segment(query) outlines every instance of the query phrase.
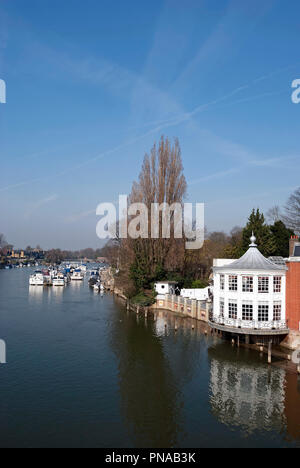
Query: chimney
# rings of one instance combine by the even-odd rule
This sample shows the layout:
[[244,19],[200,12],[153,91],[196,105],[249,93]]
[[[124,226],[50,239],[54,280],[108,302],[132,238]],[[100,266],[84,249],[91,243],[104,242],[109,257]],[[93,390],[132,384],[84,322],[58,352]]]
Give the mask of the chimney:
[[291,236],[289,246],[289,255],[290,257],[294,256],[295,246],[298,242],[299,244],[299,236]]

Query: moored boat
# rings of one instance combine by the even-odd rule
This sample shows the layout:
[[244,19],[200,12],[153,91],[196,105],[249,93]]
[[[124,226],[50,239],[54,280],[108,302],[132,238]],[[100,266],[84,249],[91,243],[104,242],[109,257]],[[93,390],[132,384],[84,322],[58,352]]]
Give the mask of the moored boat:
[[55,286],[64,287],[65,285],[65,279],[63,274],[56,274],[52,279],[52,285]]
[[83,281],[84,277],[84,275],[81,270],[81,269],[78,268],[77,270],[76,268],[71,276],[71,280],[74,281]]
[[44,276],[42,272],[41,271],[37,271],[32,275],[30,275],[29,281],[29,285],[32,286],[43,286],[44,284]]

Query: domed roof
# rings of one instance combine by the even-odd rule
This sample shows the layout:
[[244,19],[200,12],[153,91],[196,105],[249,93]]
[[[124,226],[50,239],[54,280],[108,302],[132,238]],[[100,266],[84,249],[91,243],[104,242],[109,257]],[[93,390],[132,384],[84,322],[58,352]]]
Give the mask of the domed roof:
[[275,271],[279,270],[283,271],[288,269],[285,265],[279,265],[274,263],[270,260],[264,257],[258,249],[256,243],[255,245],[256,239],[252,233],[250,247],[246,253],[239,259],[225,266],[216,268],[214,269],[218,270],[266,270]]

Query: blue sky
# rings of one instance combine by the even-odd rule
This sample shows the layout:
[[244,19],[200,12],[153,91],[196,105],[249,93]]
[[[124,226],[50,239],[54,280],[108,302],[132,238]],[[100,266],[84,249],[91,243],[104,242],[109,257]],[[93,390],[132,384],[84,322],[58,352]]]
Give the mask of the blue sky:
[[229,230],[236,225],[243,225],[254,206],[265,211],[273,205],[283,205],[291,192],[299,185],[299,140],[300,106],[291,102],[291,82],[300,76],[299,31],[300,2],[240,0],[135,1],[69,0],[0,0],[0,76],[7,84],[7,104],[0,104],[0,143],[1,165],[0,198],[0,230],[17,247],[40,244],[44,247],[79,248],[101,245],[96,236],[96,207],[98,203],[117,200],[119,194],[130,192],[132,182],[138,175],[144,154],[162,134],[179,138],[188,186],[188,201],[206,203],[206,223],[209,230]]

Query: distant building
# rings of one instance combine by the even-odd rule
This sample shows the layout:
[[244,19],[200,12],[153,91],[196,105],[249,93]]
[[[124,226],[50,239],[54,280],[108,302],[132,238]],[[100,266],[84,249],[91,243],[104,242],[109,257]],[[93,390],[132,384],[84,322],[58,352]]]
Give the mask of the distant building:
[[109,263],[107,258],[105,257],[98,257],[97,260],[97,262],[102,263]]
[[10,256],[11,258],[16,259],[23,259],[25,258],[25,254],[23,250],[12,250]]

